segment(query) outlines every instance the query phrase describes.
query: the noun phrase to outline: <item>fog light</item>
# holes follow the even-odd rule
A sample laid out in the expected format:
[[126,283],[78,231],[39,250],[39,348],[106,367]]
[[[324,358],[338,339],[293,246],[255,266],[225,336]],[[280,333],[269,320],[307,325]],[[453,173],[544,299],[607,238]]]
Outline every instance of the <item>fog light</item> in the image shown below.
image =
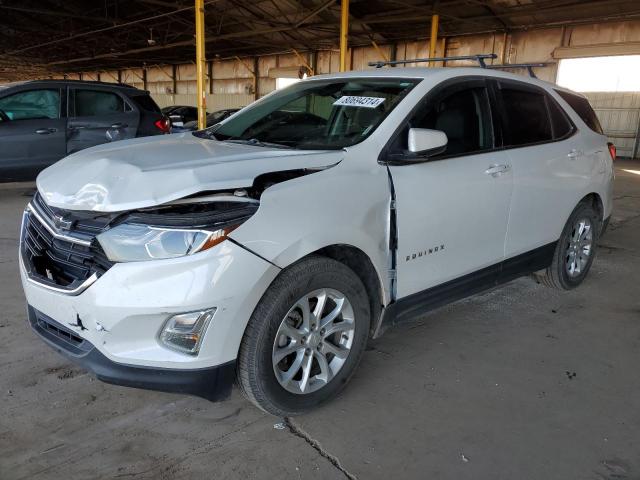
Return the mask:
[[202,339],[206,331],[208,325],[216,310],[216,308],[205,310],[178,314],[169,318],[162,329],[160,336],[160,341],[169,348],[180,352],[192,355],[197,355],[199,351]]

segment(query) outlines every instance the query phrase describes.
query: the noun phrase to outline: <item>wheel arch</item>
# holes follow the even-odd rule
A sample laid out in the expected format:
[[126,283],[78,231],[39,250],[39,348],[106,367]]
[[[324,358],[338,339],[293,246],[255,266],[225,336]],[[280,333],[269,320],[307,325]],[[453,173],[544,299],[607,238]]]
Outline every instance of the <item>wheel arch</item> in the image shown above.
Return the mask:
[[[369,336],[373,338],[379,326],[385,306],[385,293],[383,279],[374,265],[373,261],[364,251],[357,247],[346,244],[331,244],[310,252],[298,258],[284,267],[266,287],[260,298],[262,297],[269,287],[283,271],[311,256],[320,256],[333,259],[341,263],[351,269],[358,277],[363,282],[369,301],[371,316]],[[248,321],[242,330],[243,336],[248,325]],[[258,301],[254,307],[255,310],[260,299]]]
[[578,204],[585,203],[590,204],[599,215],[599,218],[601,225],[604,220],[604,204],[601,196],[596,192],[591,192],[583,197]]
[[369,300],[371,316],[371,323],[369,335],[373,336],[384,307],[384,290],[382,280],[375,267],[372,261],[367,254],[358,248],[347,244],[334,244],[319,249],[309,254],[323,256],[333,259],[345,265],[353,271],[360,279],[365,287]]

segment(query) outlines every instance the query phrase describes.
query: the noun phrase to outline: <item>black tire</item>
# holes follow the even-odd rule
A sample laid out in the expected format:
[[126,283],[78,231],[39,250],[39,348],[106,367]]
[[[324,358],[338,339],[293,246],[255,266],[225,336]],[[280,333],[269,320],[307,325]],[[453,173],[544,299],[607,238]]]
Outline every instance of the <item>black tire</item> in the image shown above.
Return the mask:
[[[569,290],[575,288],[582,283],[589,271],[596,254],[598,240],[602,222],[599,214],[589,202],[581,202],[574,210],[568,220],[558,241],[551,265],[546,269],[541,272],[536,273],[535,277],[538,282],[548,287],[563,290]],[[580,219],[589,219],[592,227],[591,251],[589,255],[586,263],[579,273],[574,276],[570,275],[567,268],[567,250],[574,232],[574,226]]]
[[[297,415],[310,410],[333,397],[345,386],[355,370],[365,349],[371,321],[368,297],[364,285],[356,274],[342,263],[329,258],[318,256],[310,256],[294,264],[280,273],[261,298],[250,319],[241,342],[237,366],[237,382],[241,390],[248,400],[264,411],[282,417]],[[276,378],[272,358],[275,338],[281,323],[289,311],[300,298],[315,290],[324,288],[334,289],[343,293],[350,303],[353,310],[355,329],[350,351],[342,367],[328,383],[318,390],[311,393],[301,394],[292,393],[284,388]]]

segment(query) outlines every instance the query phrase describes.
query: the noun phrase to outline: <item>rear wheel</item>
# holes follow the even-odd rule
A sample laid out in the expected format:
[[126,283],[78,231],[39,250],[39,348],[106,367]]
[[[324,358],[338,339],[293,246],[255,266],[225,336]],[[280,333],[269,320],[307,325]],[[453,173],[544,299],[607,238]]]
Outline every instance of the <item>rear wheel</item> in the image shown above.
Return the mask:
[[541,273],[536,274],[537,280],[544,285],[554,288],[568,290],[576,287],[582,283],[590,268],[595,256],[601,220],[598,213],[589,203],[584,202],[579,204],[571,215],[564,229],[556,247],[552,263],[548,268]]
[[346,383],[354,371],[364,350],[368,336],[370,321],[369,301],[364,286],[355,273],[344,265],[334,260],[322,257],[309,257],[282,272],[266,292],[251,317],[241,344],[238,362],[238,382],[245,396],[261,409],[278,416],[295,415],[308,410],[336,395]]

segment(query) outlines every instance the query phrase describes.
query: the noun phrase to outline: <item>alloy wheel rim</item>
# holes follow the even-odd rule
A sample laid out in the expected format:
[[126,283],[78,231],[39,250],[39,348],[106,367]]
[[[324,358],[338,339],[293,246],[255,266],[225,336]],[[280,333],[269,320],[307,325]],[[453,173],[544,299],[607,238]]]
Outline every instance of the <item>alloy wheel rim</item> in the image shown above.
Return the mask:
[[355,331],[355,325],[353,309],[347,297],[342,293],[334,289],[323,288],[310,292],[299,299],[286,314],[277,331],[272,349],[272,362],[275,375],[280,385],[287,391],[297,394],[308,394],[317,391],[330,383],[345,364],[353,344]]
[[571,277],[577,277],[583,273],[586,267],[592,252],[593,244],[593,229],[591,220],[587,218],[582,218],[575,222],[566,244],[565,259],[565,266],[567,274]]

